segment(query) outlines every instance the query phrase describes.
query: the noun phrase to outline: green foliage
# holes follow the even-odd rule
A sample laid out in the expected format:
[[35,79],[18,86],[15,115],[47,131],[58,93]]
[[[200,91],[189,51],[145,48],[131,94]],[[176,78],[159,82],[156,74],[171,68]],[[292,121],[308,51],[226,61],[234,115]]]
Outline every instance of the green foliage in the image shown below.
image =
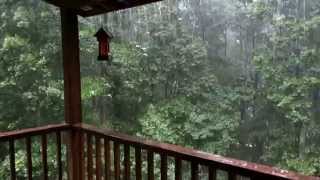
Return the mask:
[[82,100],[84,100],[84,101],[88,99],[93,98],[97,96],[101,96],[106,88],[110,88],[110,86],[106,81],[105,79],[97,77],[96,78],[92,77],[82,78]]
[[295,171],[304,172],[304,174],[309,175],[311,175],[316,174],[319,168],[319,159],[317,158],[305,158],[303,159],[299,158],[289,157],[286,155],[284,155],[283,160],[284,164],[282,166],[286,168],[288,168]]
[[[212,97],[212,101],[207,102],[204,104],[194,104],[185,98],[177,98],[166,101],[156,105],[150,105],[145,114],[140,120],[142,128],[142,134],[138,133],[141,135],[162,141],[202,149],[206,151],[222,154],[227,154],[230,150],[230,146],[237,143],[235,130],[239,127],[237,115],[232,112],[232,99],[226,95],[222,98],[223,94],[217,94],[216,97]],[[221,101],[215,101],[219,99]]]
[[[149,137],[165,142],[177,144],[186,144],[186,140],[189,138],[185,136],[186,134],[181,121],[185,121],[189,118],[187,113],[185,104],[179,106],[180,102],[174,101],[173,104],[164,104],[163,106],[155,107],[154,105],[150,105],[145,115],[140,119],[142,128],[142,136]],[[181,123],[177,123],[178,120]]]
[[[267,101],[277,112],[282,119],[273,117],[273,119],[268,121],[269,125],[278,124],[269,135],[271,137],[279,137],[276,139],[272,138],[272,142],[266,142],[266,148],[270,152],[263,159],[280,163],[283,167],[310,174],[314,174],[320,171],[316,161],[320,160],[314,155],[319,153],[316,143],[311,140],[315,136],[319,137],[319,132],[315,132],[312,126],[319,123],[317,123],[319,117],[315,111],[317,108],[315,98],[310,98],[310,94],[317,90],[319,86],[319,74],[316,69],[320,68],[319,57],[319,45],[313,44],[314,40],[309,38],[313,36],[314,31],[319,27],[318,16],[315,16],[307,20],[299,19],[286,16],[273,20],[274,28],[281,30],[275,32],[270,38],[270,45],[263,48],[258,49],[254,58],[254,62],[257,69],[264,79],[264,87],[259,91],[262,91]],[[280,122],[285,124],[279,126]],[[314,135],[309,137],[309,133]]]
[[[0,33],[6,35],[0,38],[0,55],[1,59],[0,64],[0,98],[0,107],[2,110],[0,113],[0,118],[8,120],[1,123],[0,129],[7,130],[23,127],[32,127],[37,125],[60,121],[63,113],[62,111],[63,95],[61,82],[57,77],[53,69],[55,65],[54,61],[58,58],[58,43],[53,38],[58,38],[51,33],[57,33],[58,29],[48,29],[56,24],[51,21],[46,21],[46,19],[57,19],[55,15],[50,13],[51,9],[41,3],[35,7],[35,11],[31,11],[31,2],[10,3],[9,1],[5,1],[1,6],[4,10],[0,20],[3,24],[1,25]],[[36,16],[41,16],[41,22],[37,20]],[[52,51],[47,51],[49,47]],[[39,27],[47,24],[47,26]]]

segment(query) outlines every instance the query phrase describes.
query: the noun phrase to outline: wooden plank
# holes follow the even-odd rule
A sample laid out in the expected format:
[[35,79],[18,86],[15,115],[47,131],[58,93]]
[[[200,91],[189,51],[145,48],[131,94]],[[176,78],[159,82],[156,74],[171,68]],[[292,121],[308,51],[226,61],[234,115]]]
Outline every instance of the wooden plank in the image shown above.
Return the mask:
[[87,134],[87,170],[88,180],[93,180],[93,161],[92,152],[93,154],[92,145],[92,138],[91,134]]
[[115,180],[120,180],[120,144],[118,142],[114,142],[114,175]]
[[0,142],[5,142],[10,140],[13,139],[18,140],[16,139],[24,138],[28,136],[35,136],[39,135],[46,134],[53,132],[67,130],[71,128],[71,126],[67,124],[63,123],[61,124],[53,125],[49,125],[40,127],[23,129],[24,130],[18,130],[6,132],[0,132]]
[[130,158],[130,146],[126,144],[124,146],[124,180],[130,180],[130,165],[131,167]]
[[[1,140],[9,140],[9,146],[10,152],[9,156],[10,162],[10,172],[12,176],[12,179],[16,179],[15,175],[15,170],[15,166],[14,159],[15,161],[14,152],[14,142],[12,146],[10,142],[12,142],[16,138],[24,138],[29,135],[35,135],[53,131],[58,130],[69,130],[91,133],[97,135],[104,136],[110,140],[115,140],[119,143],[128,143],[133,146],[139,147],[156,153],[166,153],[167,156],[172,156],[176,158],[187,160],[195,160],[203,165],[212,166],[219,169],[236,174],[240,176],[250,177],[254,179],[298,179],[302,180],[309,179],[316,179],[315,177],[305,176],[297,174],[293,172],[288,171],[278,172],[282,169],[276,169],[268,166],[247,162],[210,154],[188,148],[163,143],[159,143],[155,141],[145,140],[125,135],[108,130],[104,130],[93,127],[89,125],[81,124],[76,124],[72,125],[59,125],[55,127],[50,126],[48,131],[47,127],[36,128],[35,133],[31,130],[16,131],[12,134],[11,132],[0,135],[3,139]],[[14,135],[10,137],[6,137],[6,135]]]
[[77,152],[76,156],[79,156],[79,161],[77,162],[82,163],[78,165],[79,167],[79,172],[78,172],[80,177],[82,177],[78,180],[85,180],[85,149],[85,133],[81,132],[83,131],[76,130],[77,135],[76,133],[77,138],[74,144],[74,145],[78,145],[79,150],[76,150]]
[[101,174],[101,141],[99,137],[97,136],[95,136],[96,148],[95,146],[96,150],[96,180],[101,180],[102,175]]
[[191,180],[199,180],[199,164],[198,163],[193,161],[192,163],[191,161]]
[[233,172],[229,171],[228,174],[228,180],[237,180],[237,175]]
[[57,132],[56,133],[56,147],[57,153],[56,151],[57,155],[57,161],[58,175],[58,179],[61,180],[62,180],[63,176],[62,163],[62,154],[61,149],[62,151],[61,144],[61,132],[59,131]]
[[211,166],[209,166],[208,169],[208,174],[209,172],[208,179],[211,180],[216,180],[217,176],[217,172],[216,169]]
[[102,135],[107,136],[110,140],[119,142],[120,143],[128,143],[132,146],[138,146],[149,151],[151,150],[155,153],[166,153],[168,156],[175,157],[188,161],[197,160],[201,165],[212,166],[218,169],[226,171],[231,171],[242,176],[251,177],[262,177],[268,179],[276,178],[285,180],[286,179],[307,179],[311,177],[298,174],[294,172],[289,171],[285,171],[268,166],[249,162],[230,158],[225,157],[204,152],[201,151],[170,144],[162,143],[155,141],[141,139],[143,138],[129,136],[121,133],[115,132],[111,130],[105,129],[102,130],[98,128],[89,125],[83,124],[77,124],[72,126],[75,128],[82,129],[84,131]]
[[[82,121],[81,91],[80,59],[79,56],[79,39],[78,18],[75,12],[69,9],[62,8],[60,9],[61,15],[61,21],[62,43],[63,60],[64,84],[64,92],[65,122],[70,124],[81,123]],[[83,139],[81,134],[77,131],[72,131],[69,135],[69,140],[67,144],[67,155],[69,172],[69,179],[82,180],[84,175],[83,170]]]
[[104,166],[105,164],[105,180],[111,180],[111,161],[110,142],[105,136],[104,141],[104,150],[105,162]]
[[148,172],[148,180],[154,180],[154,155],[152,151],[148,151],[147,156],[147,160],[148,168],[147,166]]
[[65,122],[70,124],[79,123],[82,121],[81,93],[81,79],[80,70],[79,47],[79,38],[78,19],[76,14],[70,10],[65,9],[61,9],[61,21],[62,43],[64,79],[64,90],[65,112]]
[[175,180],[182,180],[182,162],[180,158],[175,158]]
[[31,137],[26,137],[26,148],[27,164],[27,168],[28,180],[32,180],[32,159],[31,144]]
[[82,180],[84,177],[84,157],[84,146],[83,135],[81,131],[75,130],[73,130],[67,134],[67,155],[69,179],[73,179]]
[[[153,3],[162,0],[131,0],[130,3],[131,4],[123,3],[122,3],[119,1],[115,3],[112,1],[103,0],[100,4],[104,4],[99,6],[90,11],[79,11],[79,14],[84,17],[87,17],[95,15],[107,13],[109,12],[121,10],[138,6],[144,5],[149,3]],[[104,8],[102,8],[103,6]],[[110,4],[111,3],[113,4]]]
[[135,165],[136,163],[135,168],[136,176],[136,180],[142,180],[142,165],[141,152],[141,148],[139,147],[135,147]]
[[10,161],[10,168],[11,180],[16,180],[16,175],[15,160],[15,144],[13,139],[10,139],[9,144]]
[[167,171],[168,167],[167,160],[167,155],[163,153],[162,155],[161,153],[161,163],[160,167],[161,166],[160,170],[161,174],[161,180],[167,180]]
[[127,1],[119,1],[99,0],[90,0],[92,1],[84,0],[71,1],[61,0],[44,0],[47,2],[56,6],[61,7],[67,9],[71,9],[75,10],[78,14],[85,17],[90,16],[106,13],[123,9],[131,8],[133,7],[142,5],[159,1],[161,0],[132,0],[125,2]]
[[43,170],[43,174],[42,176],[44,180],[48,180],[48,170],[47,155],[47,138],[45,134],[41,136],[41,153]]

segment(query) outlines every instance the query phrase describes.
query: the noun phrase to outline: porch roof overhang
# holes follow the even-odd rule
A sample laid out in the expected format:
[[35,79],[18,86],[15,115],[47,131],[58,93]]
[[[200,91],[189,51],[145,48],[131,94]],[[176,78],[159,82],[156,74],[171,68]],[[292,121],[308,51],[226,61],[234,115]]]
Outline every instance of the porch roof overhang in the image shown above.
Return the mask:
[[77,14],[81,16],[86,17],[102,14],[106,13],[123,9],[131,8],[137,6],[144,5],[150,3],[156,2],[162,0],[45,0],[45,1],[58,7],[68,9],[73,11]]

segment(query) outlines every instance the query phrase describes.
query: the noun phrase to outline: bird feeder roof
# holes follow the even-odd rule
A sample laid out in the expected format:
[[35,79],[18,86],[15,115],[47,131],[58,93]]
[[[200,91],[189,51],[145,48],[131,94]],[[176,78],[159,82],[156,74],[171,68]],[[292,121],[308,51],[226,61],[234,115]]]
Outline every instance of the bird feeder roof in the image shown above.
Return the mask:
[[105,28],[100,28],[96,34],[94,36],[98,38],[101,37],[105,37],[109,39],[112,39],[113,37],[113,36],[110,31],[103,29]]

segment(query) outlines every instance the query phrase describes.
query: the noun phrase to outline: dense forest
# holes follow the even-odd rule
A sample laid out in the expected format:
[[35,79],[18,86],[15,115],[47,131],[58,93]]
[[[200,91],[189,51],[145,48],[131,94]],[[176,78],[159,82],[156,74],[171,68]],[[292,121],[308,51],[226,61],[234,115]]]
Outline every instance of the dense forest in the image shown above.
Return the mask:
[[[136,8],[89,18],[80,18],[81,65],[82,83],[83,119],[87,123],[110,128],[130,134],[194,148],[213,153],[259,163],[267,164],[311,175],[320,175],[320,0],[166,0],[162,2]],[[56,123],[64,121],[63,77],[61,47],[60,14],[58,9],[39,0],[0,0],[0,130],[5,131]],[[101,26],[107,29],[115,35],[111,45],[112,63],[97,61],[97,43],[93,35]],[[8,164],[8,157],[3,155],[5,150],[0,149],[0,167]],[[8,169],[0,168],[0,175],[4,177],[8,173]],[[27,173],[21,168],[18,175],[22,177]],[[17,167],[23,167],[22,161]]]

